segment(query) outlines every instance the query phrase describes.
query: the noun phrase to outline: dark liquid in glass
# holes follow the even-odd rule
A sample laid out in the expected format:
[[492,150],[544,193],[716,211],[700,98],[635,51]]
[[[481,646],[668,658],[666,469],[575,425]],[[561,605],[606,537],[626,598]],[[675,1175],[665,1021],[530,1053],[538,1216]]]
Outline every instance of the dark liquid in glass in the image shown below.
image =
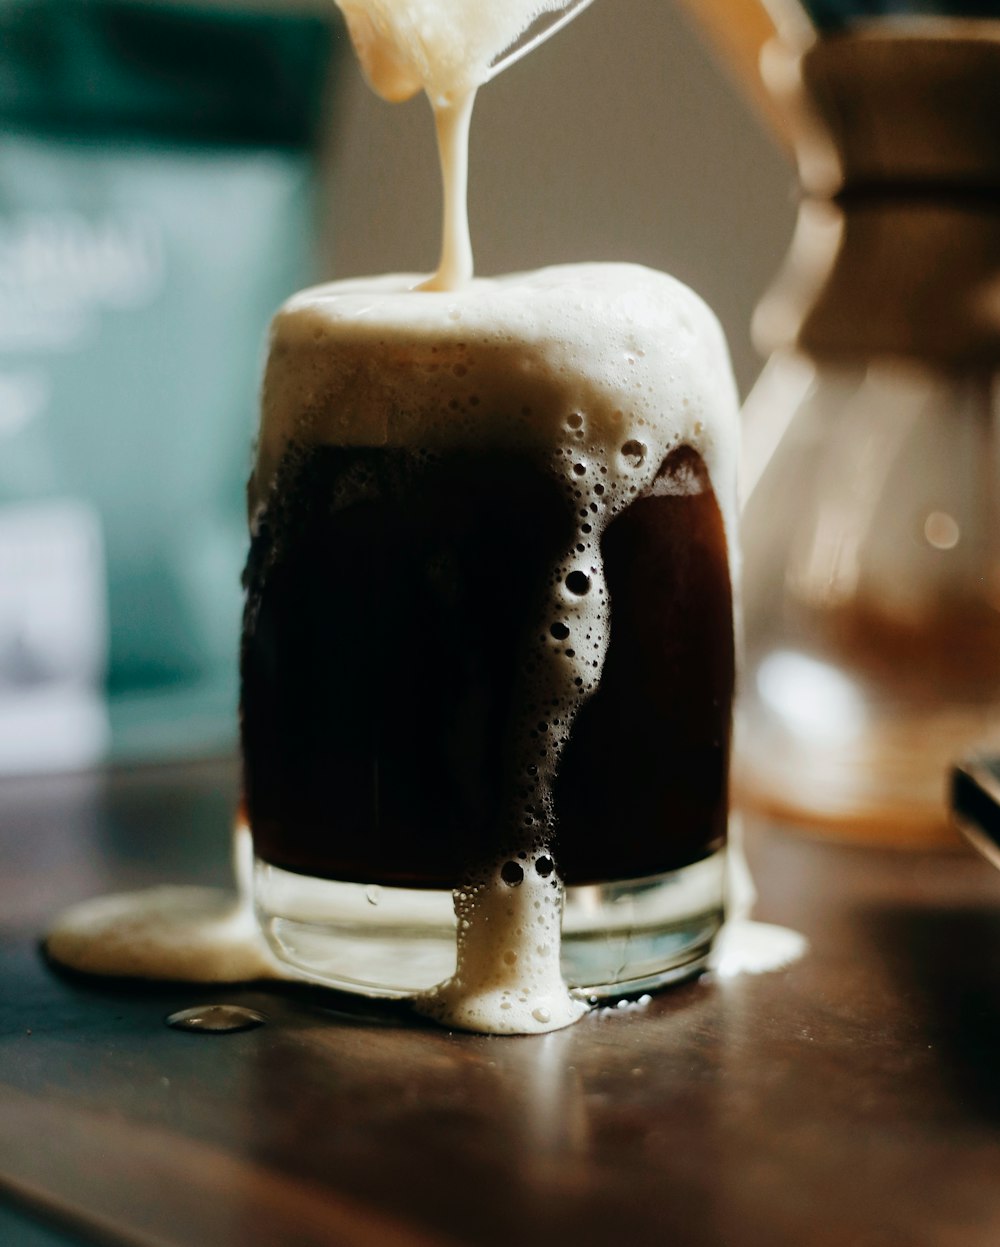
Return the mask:
[[[319,447],[288,455],[250,549],[242,656],[245,793],[257,857],[290,871],[349,882],[450,890],[511,843],[508,813],[522,781],[515,762],[525,658],[541,629],[548,629],[552,569],[574,540],[575,512],[562,487],[527,453],[451,449],[428,454],[400,448]],[[694,863],[721,847],[725,839],[734,659],[731,592],[723,521],[700,456],[683,446],[664,460],[655,485],[609,522],[600,545],[610,602],[610,639],[598,689],[580,709],[561,755],[553,791],[555,865],[567,886],[644,878]]]

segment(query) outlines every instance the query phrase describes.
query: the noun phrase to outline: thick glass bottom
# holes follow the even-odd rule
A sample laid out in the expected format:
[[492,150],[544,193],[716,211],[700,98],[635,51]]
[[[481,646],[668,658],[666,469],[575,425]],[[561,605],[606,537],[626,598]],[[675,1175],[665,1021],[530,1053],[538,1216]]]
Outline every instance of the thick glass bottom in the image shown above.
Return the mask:
[[[369,996],[399,998],[427,990],[454,974],[456,963],[456,924],[451,893],[330,881],[287,872],[257,858],[254,870],[255,905],[262,931],[277,957],[303,976],[339,989]],[[704,860],[652,878],[567,888],[563,916],[562,973],[570,987],[597,998],[627,995],[686,978],[703,969],[724,916],[725,850]]]

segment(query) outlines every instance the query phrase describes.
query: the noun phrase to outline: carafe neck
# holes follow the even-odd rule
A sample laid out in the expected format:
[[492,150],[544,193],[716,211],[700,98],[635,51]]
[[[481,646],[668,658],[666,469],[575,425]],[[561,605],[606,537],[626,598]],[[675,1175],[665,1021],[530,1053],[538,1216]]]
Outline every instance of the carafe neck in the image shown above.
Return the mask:
[[756,312],[754,331],[762,348],[793,347],[820,361],[854,362],[887,357],[914,359],[947,368],[994,370],[1000,362],[1000,118],[1000,21],[914,19],[868,24],[819,40],[798,54],[774,43],[765,50],[764,69],[770,90],[794,115],[797,159],[803,195],[796,232],[782,272]]

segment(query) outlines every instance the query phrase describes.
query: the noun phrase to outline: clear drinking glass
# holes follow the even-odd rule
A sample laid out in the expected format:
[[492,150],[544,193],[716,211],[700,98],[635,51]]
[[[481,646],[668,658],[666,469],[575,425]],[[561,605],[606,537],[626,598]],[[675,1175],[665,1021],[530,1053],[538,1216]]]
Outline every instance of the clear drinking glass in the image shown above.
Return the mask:
[[[688,445],[672,445],[605,525],[598,549],[588,553],[609,496],[647,457],[644,441],[590,442],[578,375],[559,343],[540,349],[512,300],[512,320],[478,335],[466,322],[469,306],[446,294],[402,293],[397,305],[404,320],[416,300],[438,300],[435,329],[371,330],[375,296],[358,295],[351,313],[332,324],[321,311],[338,287],[307,292],[273,332],[256,466],[251,486],[253,536],[242,656],[245,795],[255,852],[255,899],[263,930],[276,953],[301,973],[348,990],[393,997],[426,990],[454,973],[456,924],[453,894],[480,863],[512,854],[504,870],[522,870],[510,841],[511,809],[556,828],[541,871],[555,871],[565,886],[562,961],[566,982],[599,995],[640,989],[692,973],[703,965],[723,917],[731,707],[734,672],[732,600],[723,514],[700,454]],[[567,727],[551,689],[540,697],[539,645],[550,655],[600,675]],[[610,598],[610,629],[601,663],[587,623],[587,602]],[[550,785],[533,807],[529,789],[547,754],[558,758]],[[617,422],[635,401],[628,366],[611,405]],[[538,766],[522,766],[526,740],[539,756]],[[443,420],[411,420],[438,403]],[[469,392],[475,354],[481,378]],[[450,411],[467,394],[466,416]],[[574,571],[559,562],[570,549]]]

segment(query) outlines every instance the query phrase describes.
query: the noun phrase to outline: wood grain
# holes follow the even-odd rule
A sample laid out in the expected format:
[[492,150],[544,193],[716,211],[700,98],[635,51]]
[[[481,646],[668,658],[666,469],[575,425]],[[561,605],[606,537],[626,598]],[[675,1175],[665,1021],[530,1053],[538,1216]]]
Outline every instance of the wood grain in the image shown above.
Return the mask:
[[[642,1006],[597,1011],[567,1031],[536,1038],[500,1039],[450,1034],[415,1020],[404,1007],[376,1006],[327,992],[255,985],[233,990],[88,981],[53,973],[39,956],[36,938],[52,909],[106,888],[224,876],[233,769],[207,768],[0,788],[0,1150],[0,1193],[81,1239],[112,1244],[506,1244],[663,1244],[704,1247],[996,1247],[1000,1231],[1000,877],[971,853],[911,854],[831,845],[760,826],[749,837],[765,918],[803,929],[813,943],[808,959],[775,975],[687,984]],[[198,1036],[165,1027],[168,1012],[214,999],[249,1005],[268,1016],[267,1026],[231,1035]]]
[[444,1236],[419,1233],[345,1197],[236,1156],[202,1142],[122,1119],[113,1109],[85,1109],[62,1097],[31,1096],[0,1086],[0,1188],[35,1212],[106,1242],[148,1247],[188,1247],[196,1243],[301,1247],[324,1247],[332,1241],[351,1247],[448,1247]]

